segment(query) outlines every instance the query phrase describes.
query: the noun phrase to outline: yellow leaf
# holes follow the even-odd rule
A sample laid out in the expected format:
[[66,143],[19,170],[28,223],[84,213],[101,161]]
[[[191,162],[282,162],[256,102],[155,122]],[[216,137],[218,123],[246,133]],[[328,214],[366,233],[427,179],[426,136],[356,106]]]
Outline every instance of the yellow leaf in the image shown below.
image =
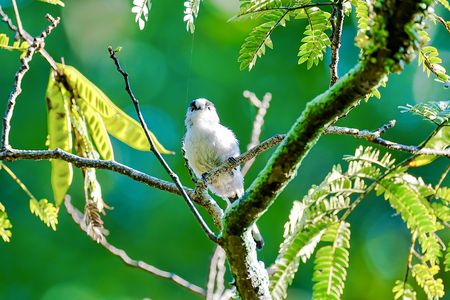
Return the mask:
[[[150,147],[149,143],[142,128],[138,122],[120,109],[95,85],[91,82],[72,66],[62,65],[58,65],[66,77],[68,84],[73,91],[94,110],[100,115],[108,132],[115,137],[130,146],[138,150],[145,151],[149,151]],[[153,133],[149,132],[152,138],[158,151],[164,154],[168,154],[173,153],[162,146],[156,138]]]
[[[53,71],[50,75],[46,96],[48,111],[48,135],[49,133],[48,143],[49,149],[54,149],[59,148],[67,152],[71,152],[72,148],[72,140],[71,127],[69,115],[69,109],[70,97],[66,89],[55,81],[55,74]],[[53,159],[51,162],[51,181],[55,202],[57,206],[60,206],[66,193],[72,182],[72,167],[70,163],[61,160]]]
[[[450,146],[450,126],[443,126],[424,146],[424,148],[428,148],[433,149],[442,150]],[[433,155],[419,155],[410,162],[408,166],[414,167],[418,167],[426,165],[434,161],[438,157]]]

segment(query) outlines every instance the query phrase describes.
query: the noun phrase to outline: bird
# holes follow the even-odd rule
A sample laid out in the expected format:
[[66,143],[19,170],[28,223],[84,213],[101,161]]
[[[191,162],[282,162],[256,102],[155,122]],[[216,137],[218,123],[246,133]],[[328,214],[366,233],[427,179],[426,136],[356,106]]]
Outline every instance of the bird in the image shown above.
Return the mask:
[[[185,119],[186,133],[183,140],[183,146],[187,162],[197,178],[203,179],[208,172],[218,167],[227,161],[232,160],[240,155],[239,143],[234,133],[228,128],[220,124],[220,120],[215,107],[212,102],[204,98],[201,98],[191,101],[187,110]],[[208,183],[208,187],[212,192],[226,201],[228,208],[232,202],[242,197],[244,193],[244,178],[239,165],[231,171],[220,174]],[[257,227],[253,225],[252,230],[252,234],[258,249],[263,247],[264,241]]]

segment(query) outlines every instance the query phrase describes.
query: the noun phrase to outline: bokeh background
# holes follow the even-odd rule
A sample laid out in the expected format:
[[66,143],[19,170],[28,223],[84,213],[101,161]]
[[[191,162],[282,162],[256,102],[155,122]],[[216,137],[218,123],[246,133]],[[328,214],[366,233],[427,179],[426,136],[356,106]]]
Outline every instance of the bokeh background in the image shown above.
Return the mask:
[[[249,141],[252,123],[256,111],[241,95],[246,88],[261,97],[266,92],[272,92],[273,97],[261,138],[286,132],[310,99],[324,91],[328,85],[328,57],[319,66],[307,71],[305,65],[297,65],[297,52],[305,22],[292,20],[286,28],[278,28],[273,35],[274,49],[267,52],[252,71],[240,71],[237,61],[240,46],[251,28],[252,21],[226,22],[238,9],[238,0],[210,0],[202,2],[195,35],[187,34],[183,18],[183,1],[154,0],[148,25],[140,32],[131,11],[132,2],[125,0],[67,0],[64,9],[36,1],[19,1],[24,27],[35,36],[47,25],[44,15],[48,12],[63,19],[61,24],[46,41],[46,48],[54,58],[64,58],[66,64],[73,65],[105,91],[120,107],[134,116],[133,108],[123,88],[123,83],[107,53],[107,45],[124,47],[119,57],[131,77],[131,81],[150,127],[164,145],[178,154],[165,157],[187,186],[191,184],[180,153],[186,105],[194,98],[206,97],[215,103],[224,124],[236,132],[243,150]],[[0,171],[0,199],[6,208],[14,227],[11,243],[0,243],[0,299],[144,299],[200,299],[174,284],[126,266],[86,236],[62,208],[57,231],[53,232],[29,212],[27,197],[5,173]],[[174,272],[199,285],[205,286],[213,246],[203,233],[182,198],[153,189],[111,172],[98,171],[104,197],[113,208],[103,220],[110,231],[109,242],[126,249],[133,258],[141,259],[160,268]],[[404,224],[384,200],[370,195],[351,216],[352,232],[350,266],[344,299],[391,299],[393,282],[404,277],[410,236]],[[391,74],[388,87],[381,89],[382,99],[363,103],[339,124],[373,130],[392,119],[398,120],[397,126],[386,134],[387,138],[407,144],[417,144],[427,136],[433,127],[416,117],[399,113],[398,106],[425,101],[449,100],[449,92],[439,83],[427,78],[414,61],[401,75]],[[310,153],[300,168],[299,173],[258,223],[267,243],[259,255],[269,265],[276,257],[282,234],[293,200],[301,199],[311,185],[320,183],[333,164],[339,163],[343,154],[351,154],[361,142],[348,137],[324,136]],[[44,149],[46,137],[46,107],[44,97],[50,66],[36,54],[23,84],[24,91],[18,100],[13,120],[11,142],[15,148]],[[8,165],[38,198],[52,198],[50,186],[50,164],[46,161],[17,161]],[[116,160],[163,179],[170,180],[151,154],[135,151],[113,139]],[[17,53],[0,51],[0,112],[4,110],[18,64]],[[346,19],[341,50],[340,75],[349,69],[357,62],[358,50],[353,43],[356,22],[354,16]],[[312,266],[311,262],[301,266],[290,291],[289,299],[310,299]],[[445,66],[449,68],[450,50],[449,36],[439,24],[432,29],[433,45],[439,48]],[[429,166],[413,171],[433,184],[448,162],[442,159]],[[70,193],[77,207],[83,207],[83,192],[80,171],[76,170]],[[260,156],[246,178],[247,187],[264,165],[271,153]],[[12,18],[13,14],[9,1],[1,0],[1,5]],[[443,275],[446,286],[450,284],[448,273]],[[450,13],[439,10],[440,14],[449,19]],[[0,32],[9,32],[2,22]]]

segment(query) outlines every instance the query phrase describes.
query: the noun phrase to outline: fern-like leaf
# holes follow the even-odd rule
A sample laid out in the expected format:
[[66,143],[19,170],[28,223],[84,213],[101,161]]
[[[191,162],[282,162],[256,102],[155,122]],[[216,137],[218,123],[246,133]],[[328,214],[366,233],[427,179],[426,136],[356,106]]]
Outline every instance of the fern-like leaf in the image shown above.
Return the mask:
[[397,280],[393,289],[394,297],[395,300],[399,299],[402,300],[416,300],[416,293],[411,285],[400,280]]
[[3,206],[1,202],[0,203],[0,236],[3,240],[5,242],[10,242],[10,237],[11,239],[12,234],[10,230],[12,227],[12,225],[9,219],[4,206]]
[[307,208],[302,202],[296,201],[291,211],[289,220],[285,225],[285,241],[281,244],[279,254],[274,264],[271,268],[273,272],[270,278],[270,291],[273,299],[285,299],[287,296],[287,287],[291,284],[300,263],[300,260],[304,262],[310,258],[326,229],[331,224],[336,222],[336,218],[317,218],[313,220],[309,219],[309,213]]
[[201,0],[188,0],[184,2],[185,11],[184,9],[184,16],[183,21],[186,22],[186,29],[192,33],[194,33],[195,29],[195,25],[194,22],[195,20],[198,16],[199,11],[200,3]]
[[264,55],[266,50],[266,46],[272,49],[273,47],[272,41],[270,37],[275,28],[279,25],[284,26],[290,17],[289,11],[271,11],[270,13],[264,14],[263,23],[255,27],[246,39],[241,47],[238,61],[240,62],[240,69],[242,70],[248,68],[250,71],[254,66],[258,58]]
[[445,270],[446,272],[450,271],[450,242],[449,242],[446,249],[445,259],[444,260]]
[[39,1],[55,5],[59,5],[59,6],[63,7],[65,6],[64,2],[63,2],[60,0],[39,0]]
[[332,245],[321,247],[317,253],[314,262],[314,267],[313,280],[315,283],[313,287],[313,294],[312,299],[340,299],[343,292],[349,263],[350,233],[350,225],[345,222],[339,222],[328,228],[325,234],[323,235],[322,240],[326,242],[332,242]]
[[29,46],[28,42],[24,41],[16,41],[15,40],[13,44],[10,44],[10,40],[8,36],[4,33],[0,33],[0,49],[2,49],[12,51],[14,50],[22,52],[21,56],[23,56],[29,47]]
[[47,226],[53,228],[51,229],[56,230],[56,226],[58,223],[58,210],[50,201],[49,203],[47,199],[36,200],[38,199],[30,199],[30,209],[32,213],[39,217],[40,220],[44,222]]
[[152,3],[151,0],[134,0],[133,2],[133,6],[131,10],[132,13],[136,14],[135,18],[135,22],[138,23],[140,30],[143,30],[148,19],[149,11],[151,8]]
[[433,264],[438,263],[438,257],[441,255],[440,250],[441,247],[434,233],[438,230],[436,218],[432,209],[425,197],[412,187],[408,183],[397,177],[398,178],[387,178],[380,181],[376,188],[379,194],[383,193],[385,198],[390,204],[400,215],[412,233],[417,230],[418,234],[418,239],[424,254],[424,259]]
[[324,53],[327,47],[331,45],[329,37],[325,32],[328,29],[332,27],[329,21],[330,15],[329,13],[321,10],[317,7],[312,7],[304,10],[308,20],[308,24],[304,33],[305,36],[302,41],[298,54],[299,57],[298,64],[307,63],[307,69],[310,69],[313,65],[317,65],[323,58]]
[[407,104],[406,106],[400,106],[401,112],[403,113],[408,112],[413,114],[418,115],[427,120],[435,124],[440,125],[449,122],[450,118],[450,101],[440,101],[436,102],[429,102],[421,103],[414,105]]
[[447,205],[449,205],[450,203],[450,188],[446,187],[440,187],[436,192],[435,196],[436,198],[441,200]]
[[443,282],[441,278],[435,278],[439,271],[439,265],[434,265],[430,267],[425,264],[417,264],[413,266],[412,271],[413,276],[416,280],[419,286],[422,287],[429,300],[432,300],[442,298],[444,295],[444,287]]

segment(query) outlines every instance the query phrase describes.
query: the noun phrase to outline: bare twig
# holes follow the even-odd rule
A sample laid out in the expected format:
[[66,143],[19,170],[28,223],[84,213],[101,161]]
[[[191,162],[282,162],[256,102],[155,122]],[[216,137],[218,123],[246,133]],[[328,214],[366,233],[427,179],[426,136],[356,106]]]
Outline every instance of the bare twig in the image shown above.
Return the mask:
[[333,11],[332,18],[331,22],[333,29],[331,36],[331,62],[329,66],[330,70],[330,86],[334,85],[338,78],[339,49],[341,45],[342,29],[344,17],[344,13],[343,9],[342,0],[337,0],[336,4],[333,7]]
[[[9,135],[11,127],[10,126],[11,119],[13,115],[15,105],[17,97],[21,94],[22,90],[21,85],[24,76],[29,69],[29,64],[33,57],[34,53],[42,48],[44,44],[44,40],[58,24],[60,20],[59,18],[55,19],[49,15],[46,16],[51,23],[40,35],[38,38],[33,38],[27,51],[24,57],[20,59],[21,65],[16,73],[12,92],[10,93],[6,107],[5,114],[3,120],[3,126],[0,147],[0,151],[10,148]],[[17,8],[16,2],[13,0],[13,4],[18,24],[18,31],[19,33],[23,32],[23,28],[21,27],[20,18]],[[2,15],[2,20],[8,24],[10,28],[14,28],[11,21],[0,8],[0,12]]]
[[219,246],[217,246],[211,259],[210,263],[210,267],[208,279],[206,298],[208,300],[215,300],[220,299],[223,293],[225,288],[224,281],[224,277],[226,269],[225,266],[226,259],[226,255],[223,249]]
[[4,164],[5,163],[0,162],[0,170],[3,169],[17,184],[27,195],[30,199],[36,199],[35,197],[25,185],[15,174],[11,169]]
[[446,168],[442,174],[441,175],[436,185],[434,190],[435,190],[436,193],[440,187],[448,174],[450,170],[450,164],[448,164]]
[[127,72],[123,70],[117,57],[115,52],[112,47],[108,47],[108,51],[116,66],[118,72],[123,76],[125,84],[125,88],[131,99],[135,107],[139,120],[149,142],[151,147],[150,150],[154,153],[158,160],[169,175],[175,183],[183,197],[186,201],[189,207],[194,214],[203,229],[208,236],[211,240],[217,243],[218,239],[208,226],[194,205],[188,194],[186,192],[179,178],[176,173],[174,173],[170,167],[156,148],[153,140],[149,133],[147,125],[142,115],[140,108],[138,99],[135,96],[131,88],[129,80],[129,76]]
[[[254,147],[258,145],[260,141],[261,130],[264,123],[264,118],[266,114],[270,104],[272,97],[272,93],[266,93],[264,96],[262,101],[257,98],[255,94],[251,92],[246,90],[243,95],[258,109],[253,125],[251,140],[247,147],[247,151]],[[255,157],[247,162],[245,164],[242,168],[242,174],[245,175],[253,164]]]
[[[129,266],[137,268],[162,278],[167,279],[192,292],[199,295],[204,296],[206,295],[206,291],[202,288],[198,286],[193,284],[177,275],[173,273],[161,270],[145,262],[139,260],[135,260],[129,257],[127,253],[122,249],[120,249],[108,243],[107,238],[102,238],[99,243],[101,245],[111,253],[116,256],[120,258],[123,262]],[[77,223],[83,231],[87,233],[88,229],[83,221],[83,214],[71,204],[70,196],[66,195],[64,203],[68,213],[70,214],[75,223]]]
[[212,170],[205,175],[203,180],[199,182],[196,188],[197,191],[201,191],[207,189],[207,184],[215,180],[219,175],[224,173],[229,172],[234,168],[239,165],[245,163],[261,153],[277,145],[284,139],[285,135],[280,134],[272,137],[268,139],[232,160],[226,162],[220,166]]
[[12,21],[2,9],[1,5],[0,7],[0,15],[2,19],[2,22],[6,23],[10,29],[12,31],[17,32],[18,30],[18,28],[14,25]]
[[3,127],[2,134],[1,138],[0,151],[10,148],[9,140],[10,126],[11,119],[13,115],[15,105],[17,97],[21,94],[22,90],[21,86],[22,80],[26,73],[29,69],[29,64],[38,46],[34,42],[28,49],[25,56],[21,60],[21,65],[16,73],[12,92],[10,93],[6,107],[5,114],[3,118]]
[[427,155],[444,156],[450,159],[450,149],[438,150],[440,149],[422,148],[418,146],[406,145],[397,143],[381,138],[380,135],[383,131],[379,130],[387,126],[384,130],[392,127],[396,123],[393,121],[390,122],[379,129],[373,132],[366,130],[361,130],[353,128],[341,127],[335,126],[331,126],[326,129],[325,134],[345,135],[349,135],[355,137],[353,138],[362,139],[372,143],[377,144],[386,148],[393,150],[401,151],[419,155],[420,154]]
[[403,283],[406,284],[409,274],[410,270],[412,267],[412,263],[413,255],[415,251],[414,249],[417,237],[417,230],[415,230],[411,238],[411,246],[408,254],[407,263],[405,274],[404,278]]
[[20,36],[23,36],[23,32],[24,32],[21,20],[19,11],[17,5],[16,0],[12,0],[12,3],[16,20],[17,24],[17,29]]
[[[11,19],[8,16],[2,9],[1,4],[0,7],[0,16],[2,17],[2,21],[6,23],[10,29],[30,44],[32,44],[34,39],[26,30],[22,28],[22,32],[20,34],[18,27],[13,24]],[[38,51],[42,56],[56,72],[60,72],[57,67],[56,61],[51,56],[43,47],[39,47]]]

